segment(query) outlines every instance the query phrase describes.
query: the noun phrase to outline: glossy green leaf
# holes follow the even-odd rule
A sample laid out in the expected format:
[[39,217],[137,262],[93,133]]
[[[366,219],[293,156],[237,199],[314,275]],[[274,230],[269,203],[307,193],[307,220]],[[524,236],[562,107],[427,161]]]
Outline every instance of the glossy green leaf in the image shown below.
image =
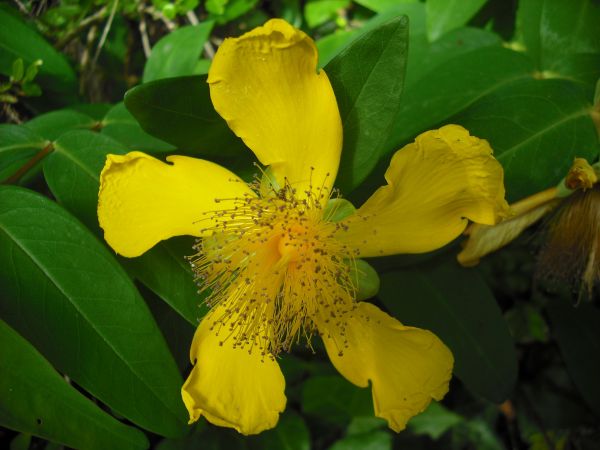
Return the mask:
[[523,55],[507,49],[492,46],[477,49],[446,62],[432,70],[404,91],[398,115],[394,121],[393,131],[388,141],[387,150],[392,151],[397,150],[404,144],[414,139],[418,133],[438,126],[447,122],[447,118],[465,109],[479,99],[490,93],[519,79],[530,78],[533,71],[530,60]]
[[139,258],[124,259],[123,264],[130,275],[141,282],[167,303],[192,325],[197,326],[200,320],[208,310],[203,301],[203,297],[198,292],[198,287],[194,282],[194,277],[189,262],[185,257],[194,254],[192,238],[178,237],[158,244]]
[[399,109],[407,58],[408,42],[408,20],[404,15],[392,20],[360,37],[331,61],[325,68],[333,87],[342,119],[344,135],[344,145],[336,185],[343,191],[350,191],[364,180],[377,163],[380,155],[385,148],[386,140]]
[[218,14],[210,14],[209,18],[214,20],[219,24],[225,24],[230,22],[241,16],[254,8],[258,1],[259,0],[209,0],[214,4],[222,3],[224,8],[219,8]]
[[562,298],[556,298],[549,302],[546,309],[550,318],[552,333],[557,342],[566,365],[570,376],[586,404],[590,406],[597,416],[600,416],[600,386],[598,382],[600,378],[600,310],[592,304],[583,303],[575,307],[568,303]]
[[339,30],[322,38],[316,42],[319,54],[319,67],[324,67],[337,55],[357,39],[365,34],[370,32],[389,21],[404,15],[409,18],[410,26],[410,46],[411,52],[425,40],[425,8],[423,3],[405,3],[395,4],[392,8],[388,8],[367,21],[359,28],[351,30]]
[[430,41],[434,41],[447,32],[465,25],[481,8],[488,0],[427,0],[426,5],[428,34]]
[[0,319],[0,409],[0,425],[24,433],[28,433],[75,448],[104,450],[108,448],[128,450],[148,448],[149,444],[144,434],[135,428],[124,425],[106,413],[65,381],[34,347]]
[[334,375],[330,376],[315,376],[310,378],[304,383],[302,393],[302,409],[305,414],[315,416],[326,423],[341,424],[347,424],[353,417],[374,416],[371,392],[369,388],[360,388],[353,385],[340,376]]
[[309,430],[303,418],[297,414],[287,411],[281,415],[275,428],[264,432],[255,437],[247,438],[250,450],[276,449],[295,450],[310,450],[311,446]]
[[501,37],[492,32],[476,28],[463,27],[448,32],[432,43],[425,43],[412,36],[413,30],[410,31],[411,37],[411,42],[409,48],[409,57],[405,85],[405,91],[414,83],[418,81],[424,76],[434,70],[442,71],[446,70],[444,64],[462,55],[481,48],[494,46],[499,47],[502,43]]
[[354,0],[354,2],[367,8],[373,11],[378,13],[383,12],[396,6],[400,3],[414,3],[420,0]]
[[32,131],[23,126],[8,124],[0,124],[0,182],[12,175],[37,153],[47,145],[47,141]]
[[[108,153],[123,154],[128,151],[123,145],[103,135],[87,131],[73,131],[62,136],[55,144],[55,151],[47,157],[44,166],[44,174],[49,187],[56,198],[63,206],[88,226],[93,231],[101,235],[96,215],[99,184],[99,177]],[[193,254],[192,243],[185,239],[179,239],[162,242],[140,257],[133,259],[123,259],[123,264],[131,275],[140,281],[171,306],[191,324],[196,325],[207,310],[200,308],[201,298],[197,293],[197,288],[193,281],[193,275],[185,256]]]
[[96,126],[97,122],[89,116],[78,111],[67,109],[62,110],[57,110],[37,116],[23,125],[45,139],[52,141],[56,140],[60,136],[70,130],[82,129],[86,129],[90,130]]
[[143,130],[140,125],[127,109],[123,103],[119,103],[112,107],[108,112],[102,121],[102,128],[101,133],[110,137],[126,146],[130,151],[142,151],[148,153],[155,153],[170,152],[174,150],[173,146],[165,142],[150,135]]
[[20,188],[5,186],[0,188],[0,278],[3,289],[0,305],[0,313],[5,320],[39,349],[54,366],[115,411],[144,428],[168,436],[179,436],[186,432],[186,413],[179,395],[182,379],[160,332],[143,300],[126,274],[106,248],[76,219],[52,201],[36,193]]
[[454,261],[407,270],[397,270],[382,274],[379,297],[390,311],[404,324],[431,330],[449,347],[455,358],[454,372],[471,391],[497,403],[504,401],[513,389],[517,375],[517,361],[514,345],[507,326],[491,292],[476,270],[460,268]]
[[487,139],[505,170],[505,182],[508,200],[512,202],[556,184],[565,176],[575,157],[586,158],[590,161],[594,161],[600,150],[596,129],[590,115],[592,95],[578,83],[556,79],[552,80],[522,80],[503,87],[487,95],[453,120],[469,129],[472,134]]
[[127,148],[120,143],[103,135],[89,131],[79,130],[67,132],[54,143],[54,151],[45,159],[43,168],[46,181],[50,189],[59,202],[92,230],[98,230],[97,205],[99,182],[99,175],[108,154],[127,154]]
[[536,67],[545,77],[563,77],[572,78],[592,84],[600,77],[600,14],[600,4],[594,0],[571,0],[567,2],[554,0],[520,0],[516,19],[517,38],[525,48],[526,53],[535,61]]
[[57,103],[64,104],[76,98],[77,86],[75,74],[64,55],[57,51],[32,27],[25,23],[19,15],[11,9],[5,6],[0,8],[0,59],[0,73],[9,76],[12,70],[12,64],[16,59],[21,58],[27,66],[40,58],[43,62],[36,80],[43,88],[47,95],[51,95]]
[[328,450],[392,450],[392,436],[389,431],[377,430],[373,430],[364,433],[349,435],[335,442]]
[[144,83],[158,79],[189,75],[193,75],[198,61],[200,58],[204,44],[208,39],[214,23],[211,21],[205,21],[198,25],[191,25],[182,27],[169,33],[155,44],[144,68],[143,79]]
[[214,110],[210,97],[206,76],[189,76],[155,81],[131,89],[125,96],[125,105],[146,132],[173,145],[187,153],[194,152],[206,155],[216,155],[225,156],[247,151],[242,141],[231,132],[226,123]]

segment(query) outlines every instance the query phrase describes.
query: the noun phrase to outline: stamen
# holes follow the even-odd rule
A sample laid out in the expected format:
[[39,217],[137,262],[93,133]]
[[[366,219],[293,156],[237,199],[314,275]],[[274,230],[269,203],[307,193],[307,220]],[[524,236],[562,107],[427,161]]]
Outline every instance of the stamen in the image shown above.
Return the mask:
[[[312,170],[311,183],[300,198],[286,179],[282,188],[277,191],[269,181],[271,191],[265,195],[264,185],[257,181],[250,185],[258,195],[227,200],[228,208],[208,213],[206,218],[208,237],[197,241],[194,247],[197,253],[190,258],[200,291],[206,294],[205,304],[213,309],[213,330],[225,345],[273,355],[288,350],[301,339],[305,339],[310,348],[310,340],[316,329],[315,319],[334,324],[343,337],[345,326],[342,317],[354,308],[356,282],[351,275],[354,255],[348,247],[334,239],[338,224],[324,221],[322,207],[324,196],[329,196],[326,179],[318,188],[312,187]],[[263,177],[269,176],[261,170]],[[344,343],[340,342],[342,352]]]

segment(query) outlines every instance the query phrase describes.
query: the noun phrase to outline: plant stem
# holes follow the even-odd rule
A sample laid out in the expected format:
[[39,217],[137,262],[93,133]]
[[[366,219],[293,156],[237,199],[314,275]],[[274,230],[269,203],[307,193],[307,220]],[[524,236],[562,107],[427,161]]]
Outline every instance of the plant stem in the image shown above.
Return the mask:
[[40,161],[54,150],[54,145],[50,142],[38,152],[29,160],[12,175],[5,179],[1,184],[15,184],[30,170]]

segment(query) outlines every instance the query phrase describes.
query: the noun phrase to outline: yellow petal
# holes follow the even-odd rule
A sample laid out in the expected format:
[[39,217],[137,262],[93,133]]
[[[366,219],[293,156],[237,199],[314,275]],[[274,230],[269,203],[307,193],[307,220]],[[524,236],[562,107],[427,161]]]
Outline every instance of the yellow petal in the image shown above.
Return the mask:
[[317,71],[317,51],[314,42],[304,33],[280,19],[274,19],[238,38],[226,39],[217,52],[211,66],[208,78],[213,105],[230,127],[256,155],[262,164],[271,166],[279,185],[284,186],[285,180],[301,193],[311,184],[317,188],[324,186],[327,194],[336,176],[342,144],[342,127],[335,96],[327,76],[323,70]]
[[166,163],[140,152],[132,152],[125,155],[108,155],[105,165],[100,176],[98,211],[99,224],[103,228],[105,239],[116,252],[127,257],[139,256],[160,241],[178,235],[202,236],[204,229],[211,226],[212,222],[205,212],[226,208],[229,201],[214,202],[218,199],[224,199],[254,195],[246,184],[226,169],[208,161],[181,156],[169,156]]
[[558,192],[557,188],[551,188],[519,201],[510,207],[510,216],[494,226],[475,224],[471,225],[466,232],[469,236],[457,258],[460,264],[467,267],[476,265],[482,257],[507,245],[519,236],[525,229],[539,220],[556,207],[560,200],[557,196]]
[[407,327],[369,303],[359,302],[356,309],[341,319],[345,326],[345,334],[341,334],[338,326],[331,322],[325,324],[322,320],[318,321],[318,326],[324,341],[329,357],[338,371],[351,382],[360,387],[367,387],[371,381],[375,415],[387,420],[390,427],[397,432],[404,429],[408,420],[425,409],[432,399],[439,400],[447,393],[453,365],[453,356],[447,347],[431,332],[413,327]]
[[350,246],[362,257],[386,255],[401,253],[422,253],[442,247],[463,232],[469,220],[478,223],[493,225],[505,214],[507,206],[504,196],[503,173],[502,166],[492,157],[492,150],[486,141],[470,135],[468,131],[458,125],[449,125],[436,130],[426,132],[418,136],[415,141],[396,152],[385,175],[387,185],[378,189],[354,215],[344,220],[338,238]]
[[190,352],[190,358],[195,365],[182,388],[182,397],[190,416],[190,423],[196,422],[202,416],[215,425],[233,428],[246,435],[254,434],[275,427],[280,413],[285,409],[286,401],[284,393],[285,381],[277,362],[269,355],[263,356],[258,344],[250,353],[247,348],[233,348],[231,340],[224,340],[230,331],[224,328],[217,334],[216,328],[211,329],[219,312],[218,306],[200,324],[195,334]]

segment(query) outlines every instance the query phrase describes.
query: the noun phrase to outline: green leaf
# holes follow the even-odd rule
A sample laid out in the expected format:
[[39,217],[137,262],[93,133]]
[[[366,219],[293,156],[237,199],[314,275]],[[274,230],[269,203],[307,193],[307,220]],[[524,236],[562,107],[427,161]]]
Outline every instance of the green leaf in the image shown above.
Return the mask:
[[[103,135],[87,131],[72,131],[62,136],[55,144],[55,151],[45,159],[44,174],[50,189],[59,202],[93,231],[100,234],[97,216],[97,204],[99,185],[99,176],[109,153],[123,154],[128,151],[123,145]],[[191,324],[197,325],[198,319],[204,315],[206,310],[199,307],[201,303],[189,264],[183,256],[193,254],[192,244],[185,238],[160,243],[139,258],[121,260],[131,276],[139,280],[166,302]]]
[[389,432],[381,430],[374,430],[365,433],[349,435],[339,440],[332,445],[329,450],[392,450],[392,436]]
[[600,76],[600,20],[600,4],[593,0],[572,0],[567,2],[552,0],[520,0],[516,22],[516,29],[517,38],[534,61],[537,69],[548,77],[565,77],[574,78],[593,85]]
[[400,3],[414,3],[419,0],[355,0],[354,2],[367,8],[373,11],[378,13],[383,12],[396,6]]
[[212,0],[214,4],[221,3],[225,4],[223,9],[220,9],[218,14],[210,14],[209,18],[215,20],[219,24],[226,24],[236,19],[254,8],[258,1],[259,0],[228,0],[224,2],[218,0],[216,1]]
[[47,141],[32,131],[23,126],[8,124],[0,124],[0,181],[4,180],[13,174],[37,153],[47,145]]
[[562,298],[556,298],[548,303],[546,309],[550,319],[552,333],[557,342],[570,376],[586,404],[600,417],[600,386],[597,381],[600,377],[600,311],[594,305],[583,303],[575,307],[566,303]]
[[337,375],[331,376],[315,376],[309,379],[304,383],[302,393],[302,409],[305,414],[315,416],[327,423],[343,425],[349,422],[353,417],[362,416],[373,416],[372,396],[369,388],[359,388]]
[[41,96],[42,92],[41,88],[38,84],[30,82],[27,82],[22,84],[21,88],[25,97],[34,97]]
[[565,176],[576,156],[593,161],[597,157],[600,147],[596,130],[590,114],[592,105],[589,91],[579,83],[556,79],[552,80],[521,80],[498,89],[481,99],[452,120],[468,128],[472,134],[488,140],[505,171],[505,182],[508,200],[512,202],[556,184]]
[[267,449],[306,450],[310,450],[311,446],[309,430],[303,418],[297,414],[287,411],[280,417],[279,421],[274,429],[268,430],[255,437],[247,438],[249,444],[249,448],[258,450]]
[[24,65],[23,60],[22,58],[18,58],[13,62],[10,77],[12,81],[19,82],[23,78],[24,74]]
[[129,150],[142,151],[148,153],[157,153],[170,152],[174,150],[173,146],[148,134],[142,129],[140,125],[127,109],[123,103],[118,103],[108,111],[102,122],[102,128],[101,133],[110,137],[126,146]]
[[360,28],[349,31],[345,31],[339,30],[334,33],[328,35],[316,42],[319,54],[319,67],[324,67],[338,54],[354,41],[354,40],[393,19],[405,15],[409,17],[410,25],[410,42],[411,54],[417,42],[425,39],[425,9],[423,3],[401,3],[378,14],[364,23]]
[[358,288],[356,295],[356,301],[362,301],[376,296],[379,291],[380,285],[380,281],[378,273],[372,266],[362,259],[356,259],[351,267],[351,279],[356,281]]
[[99,176],[108,154],[124,154],[128,151],[126,147],[110,138],[90,131],[78,130],[68,132],[61,136],[54,144],[54,151],[45,159],[43,168],[45,178],[50,189],[60,204],[77,217],[93,231],[98,230],[97,207],[99,184]]
[[428,407],[424,412],[410,419],[408,426],[413,433],[421,435],[426,435],[435,440],[439,439],[444,433],[456,425],[463,422],[464,418],[457,414],[449,410],[439,403],[434,401]]
[[186,413],[180,398],[181,377],[161,334],[146,305],[127,275],[107,249],[77,220],[53,202],[36,193],[18,187],[4,186],[0,190],[0,280],[3,290],[0,300],[0,315],[12,326],[31,342],[58,369],[111,408],[136,424],[153,432],[168,436],[182,436],[186,431]]
[[247,151],[242,141],[234,135],[225,122],[215,111],[211,102],[206,76],[189,76],[155,81],[134,88],[127,92],[125,98],[125,105],[146,132],[175,146],[180,149],[205,155],[216,155],[225,156]]
[[308,0],[304,8],[304,16],[309,27],[314,28],[336,17],[339,10],[349,7],[350,0]]
[[120,423],[82,395],[65,381],[33,346],[12,329],[4,322],[0,320],[0,397],[0,425],[24,433],[29,433],[70,447],[103,450],[108,448],[128,450],[148,448],[149,444],[144,434],[138,430]]
[[24,126],[29,129],[48,140],[53,141],[63,134],[71,130],[82,129],[91,129],[98,123],[88,115],[69,109],[63,109],[39,115],[27,122]]
[[343,124],[344,144],[336,185],[344,192],[350,191],[364,180],[377,163],[386,143],[393,121],[399,110],[407,59],[408,39],[408,20],[406,16],[400,16],[390,21],[359,38],[332,60],[325,68],[334,89]]
[[182,27],[170,33],[157,42],[153,48],[144,68],[143,79],[144,83],[158,79],[189,75],[194,74],[196,66],[201,55],[204,44],[208,38],[212,29],[214,23],[211,21],[206,21],[198,25],[191,25]]
[[34,29],[24,22],[20,16],[6,7],[0,7],[0,57],[0,72],[10,77],[13,63],[17,58],[22,58],[26,66],[39,59],[43,61],[37,80],[56,103],[65,104],[76,100],[77,83],[75,74],[64,55],[57,51],[40,35]]
[[193,243],[190,238],[173,238],[157,245],[140,257],[131,259],[124,259],[122,263],[130,275],[141,282],[150,289],[192,325],[197,326],[200,320],[208,310],[203,301],[203,297],[198,292],[198,287],[194,282],[194,276],[188,261],[184,258],[194,253],[192,247]]
[[507,49],[492,46],[477,49],[459,56],[436,67],[405,90],[387,147],[388,151],[394,151],[413,139],[419,133],[437,126],[446,121],[448,117],[465,109],[479,99],[490,93],[519,79],[531,78],[532,68],[529,59],[523,55]]
[[443,264],[431,265],[409,270],[398,270],[382,274],[379,297],[390,311],[404,324],[431,330],[449,347],[455,358],[454,372],[471,391],[497,403],[504,401],[513,389],[517,375],[517,361],[513,342],[506,324],[491,292],[476,270],[460,268],[454,260]]
[[411,27],[411,40],[406,78],[405,83],[405,90],[414,83],[433,70],[446,70],[443,64],[456,58],[462,55],[481,48],[494,46],[499,48],[503,42],[497,34],[482,29],[465,27],[453,30],[447,33],[432,43],[425,43],[421,41],[414,42],[416,37],[412,36],[413,31]]
[[426,0],[427,23],[428,35],[430,41],[434,41],[447,32],[465,25],[481,8],[488,0]]

